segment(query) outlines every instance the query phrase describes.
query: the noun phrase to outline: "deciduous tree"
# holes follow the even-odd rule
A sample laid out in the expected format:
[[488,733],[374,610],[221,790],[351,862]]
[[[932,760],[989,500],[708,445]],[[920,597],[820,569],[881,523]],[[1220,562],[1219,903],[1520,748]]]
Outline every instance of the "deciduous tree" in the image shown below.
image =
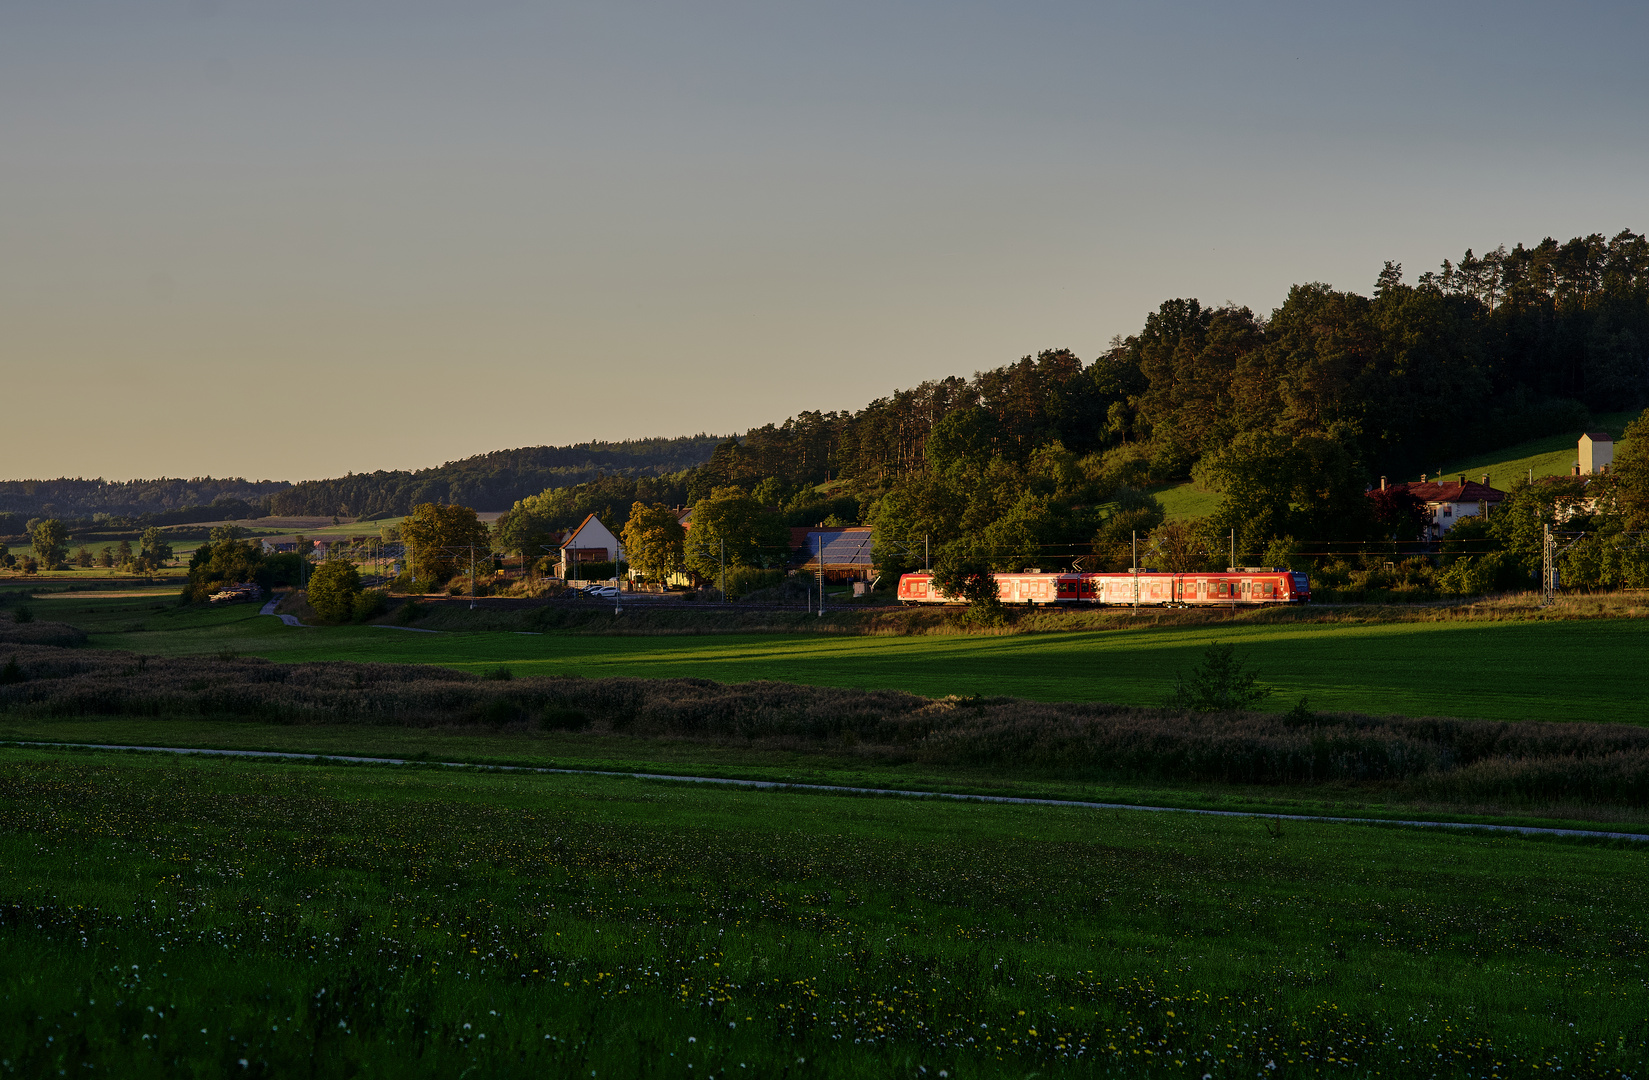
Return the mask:
[[[141,539],[141,552],[153,566],[163,565],[172,558],[173,550],[163,531],[157,527],[150,527],[143,532]],[[224,526],[212,531],[213,540],[233,537],[219,537],[218,533],[225,529],[235,529],[234,536],[238,536],[241,532],[234,526]]]
[[764,568],[781,564],[788,553],[788,531],[776,515],[763,507],[755,499],[736,487],[718,488],[694,505],[690,538],[684,545],[686,566],[704,579],[715,579],[724,558],[726,567],[744,566]]
[[442,583],[453,576],[460,567],[468,568],[472,555],[480,559],[491,552],[491,537],[487,526],[479,521],[476,511],[466,507],[423,502],[401,524],[402,535],[412,550],[416,578],[421,581]]
[[340,559],[326,561],[316,568],[307,585],[306,596],[309,604],[324,621],[331,622],[345,622],[354,614],[356,599],[362,592],[358,570],[353,563]]
[[683,565],[685,532],[675,512],[662,504],[647,505],[637,502],[632,507],[621,537],[629,566],[649,580],[661,582]]
[[36,557],[45,569],[54,569],[63,562],[67,549],[68,533],[62,522],[56,519],[46,519],[34,523],[30,528],[31,545]]

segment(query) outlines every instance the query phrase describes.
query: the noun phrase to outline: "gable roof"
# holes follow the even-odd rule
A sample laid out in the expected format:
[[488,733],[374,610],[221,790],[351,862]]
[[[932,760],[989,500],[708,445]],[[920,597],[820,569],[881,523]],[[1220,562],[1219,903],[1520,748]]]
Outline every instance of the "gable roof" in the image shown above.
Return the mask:
[[1588,439],[1596,443],[1608,442],[1612,443],[1612,438],[1607,432],[1586,432],[1582,434],[1581,438]]
[[575,528],[566,533],[562,541],[562,546],[571,546],[580,533],[593,522],[609,536],[614,536],[599,520],[592,512]]
[[1507,497],[1506,493],[1475,481],[1453,481],[1442,483],[1428,481],[1388,484],[1387,489],[1405,490],[1427,504],[1452,503],[1499,503]]

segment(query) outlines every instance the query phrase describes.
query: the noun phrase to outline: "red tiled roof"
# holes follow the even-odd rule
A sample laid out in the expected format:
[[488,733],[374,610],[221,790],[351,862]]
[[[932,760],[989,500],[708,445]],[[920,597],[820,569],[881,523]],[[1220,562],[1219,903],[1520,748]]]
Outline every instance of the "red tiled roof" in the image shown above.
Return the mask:
[[1387,490],[1406,490],[1421,501],[1427,503],[1497,503],[1506,499],[1506,493],[1475,481],[1467,481],[1463,484],[1458,481],[1441,482],[1428,482],[1389,483]]

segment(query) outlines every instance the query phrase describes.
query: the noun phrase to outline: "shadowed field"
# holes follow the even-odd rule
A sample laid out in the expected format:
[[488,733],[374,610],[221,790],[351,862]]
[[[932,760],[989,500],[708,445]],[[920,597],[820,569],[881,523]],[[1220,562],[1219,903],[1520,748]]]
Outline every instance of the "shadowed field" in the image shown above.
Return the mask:
[[196,761],[0,750],[0,989],[0,1056],[19,1074],[451,1075],[870,1076],[1310,1075],[1633,1076],[1649,1048],[1643,1021],[1644,885],[1649,854],[1636,848],[1288,823],[1278,830],[1262,823],[773,793],[697,791],[624,780]]

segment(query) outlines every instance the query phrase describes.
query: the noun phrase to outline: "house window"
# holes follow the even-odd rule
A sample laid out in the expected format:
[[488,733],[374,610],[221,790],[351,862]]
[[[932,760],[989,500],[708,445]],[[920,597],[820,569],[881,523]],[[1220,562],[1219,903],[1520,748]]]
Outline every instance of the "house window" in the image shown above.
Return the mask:
[[1442,511],[1443,517],[1452,517],[1452,504],[1444,504]]

